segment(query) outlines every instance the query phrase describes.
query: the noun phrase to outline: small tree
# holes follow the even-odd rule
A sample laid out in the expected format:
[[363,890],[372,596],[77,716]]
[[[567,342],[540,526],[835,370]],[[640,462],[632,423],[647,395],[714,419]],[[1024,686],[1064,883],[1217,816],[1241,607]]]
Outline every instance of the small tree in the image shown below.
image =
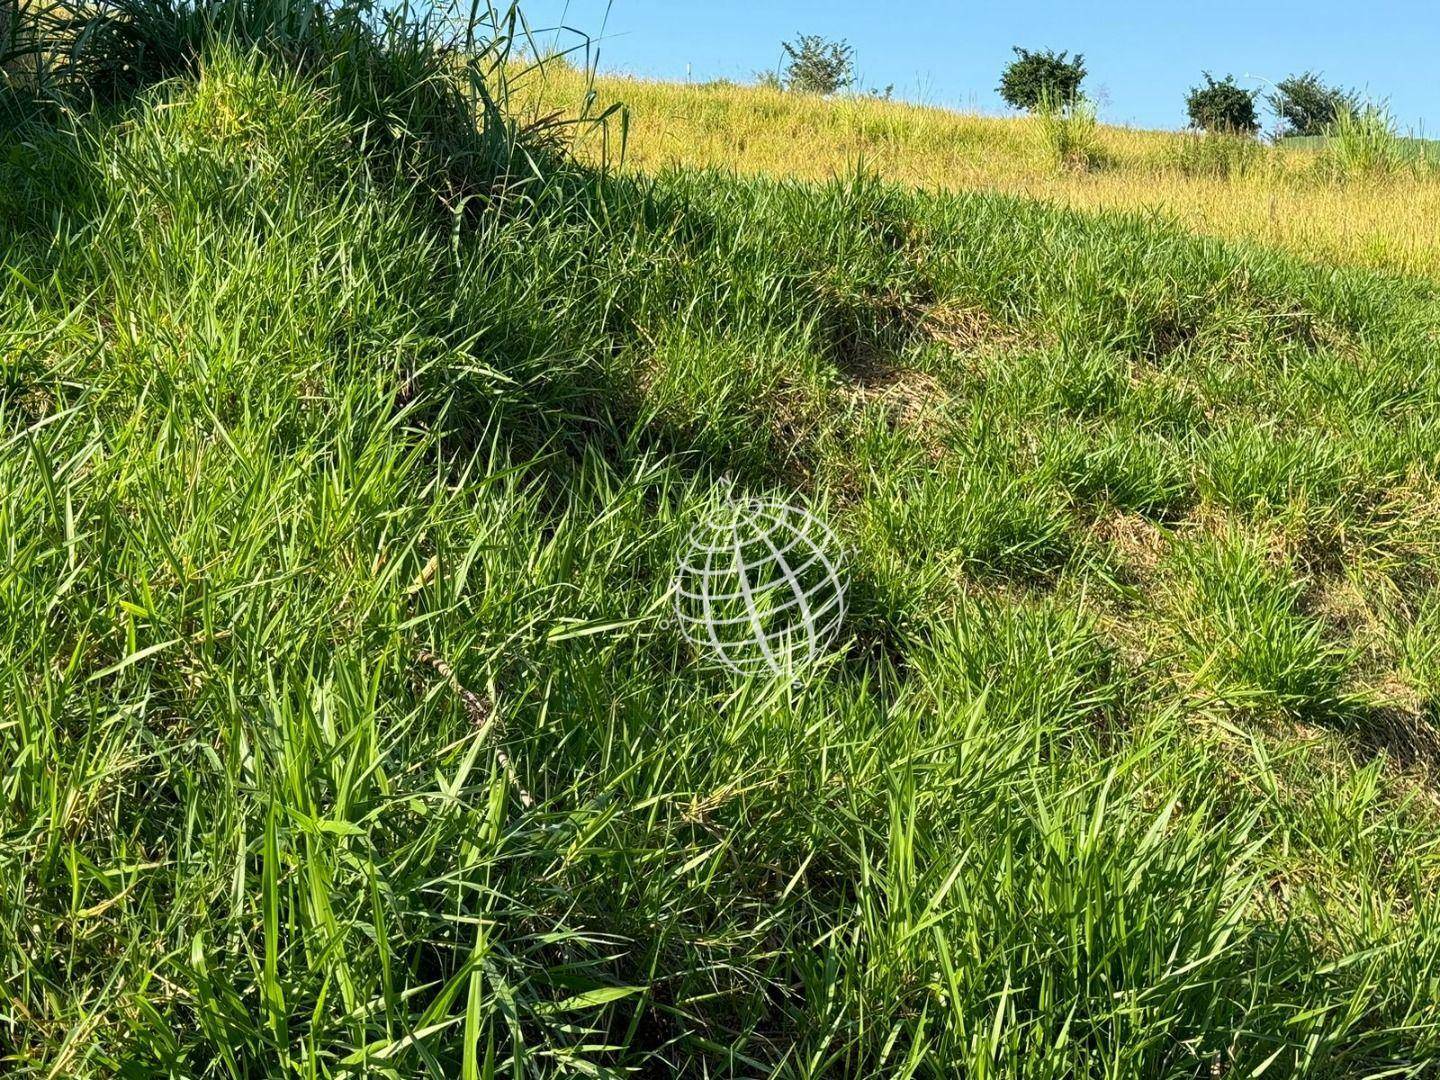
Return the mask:
[[1342,114],[1355,112],[1360,104],[1358,95],[1341,87],[1326,85],[1318,74],[1308,71],[1301,74],[1289,76],[1277,84],[1266,100],[1281,122],[1281,134],[1307,136],[1324,135]]
[[1073,59],[1067,59],[1068,52],[1055,53],[1049,50],[1033,52],[1016,46],[1013,50],[1017,58],[1008,65],[1002,75],[998,91],[1003,100],[1014,108],[1035,111],[1045,100],[1073,103],[1079,98],[1081,84],[1086,74],[1083,55],[1077,53]]
[[853,83],[855,78],[853,48],[844,41],[831,41],[819,35],[802,35],[793,42],[783,42],[782,46],[788,58],[785,68],[785,83],[788,89],[803,93],[832,94]]
[[1259,127],[1255,106],[1256,92],[1241,88],[1229,74],[1219,83],[1206,71],[1204,77],[1206,86],[1191,88],[1187,98],[1188,113],[1192,125],[1208,132],[1253,135]]

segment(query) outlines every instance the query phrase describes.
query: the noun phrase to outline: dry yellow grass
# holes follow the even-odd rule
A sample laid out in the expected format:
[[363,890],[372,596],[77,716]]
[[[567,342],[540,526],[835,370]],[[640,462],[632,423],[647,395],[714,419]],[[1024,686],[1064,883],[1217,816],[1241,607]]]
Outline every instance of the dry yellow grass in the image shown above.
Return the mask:
[[[875,99],[824,99],[730,84],[692,86],[603,76],[594,85],[598,107],[622,101],[630,110],[624,165],[647,172],[673,165],[720,167],[750,174],[818,179],[855,169],[857,161],[893,180],[928,187],[992,190],[1054,201],[1081,210],[1155,211],[1192,231],[1284,247],[1317,261],[1440,276],[1440,176],[1407,172],[1389,179],[1341,182],[1321,176],[1315,152],[1260,148],[1242,177],[1191,175],[1176,163],[1190,135],[1109,127],[1098,129],[1099,145],[1110,164],[1088,173],[1054,167],[1036,121],[1029,118],[994,118]],[[583,74],[562,65],[547,65],[543,73],[532,72],[528,87],[533,109],[575,108],[587,89]],[[598,155],[600,142],[593,134],[581,139],[581,154]]]

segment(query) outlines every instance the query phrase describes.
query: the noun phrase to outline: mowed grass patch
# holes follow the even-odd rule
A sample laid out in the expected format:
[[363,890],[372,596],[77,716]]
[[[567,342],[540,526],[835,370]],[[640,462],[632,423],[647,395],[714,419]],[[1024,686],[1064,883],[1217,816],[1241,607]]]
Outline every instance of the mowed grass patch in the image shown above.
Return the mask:
[[[1306,565],[1280,570],[1247,547],[1184,554],[1131,588],[1141,650],[1115,647],[1096,526],[1118,512],[1154,528],[1165,550],[1207,504],[1201,449],[1217,430],[1262,422],[1264,378],[1223,384],[1222,356],[1253,372],[1313,374],[1285,414],[1287,429],[1345,452],[1398,415],[1412,420],[1406,475],[1427,470],[1423,341],[1435,319],[1424,287],[1355,273],[1322,274],[1260,250],[1210,244],[1125,218],[1088,219],[1006,198],[914,194],[861,174],[818,187],[682,171],[642,179],[451,153],[430,173],[432,142],[377,145],[344,84],[276,57],[212,46],[194,72],[70,129],[38,124],[10,136],[0,160],[36,196],[2,240],[0,411],[0,792],[0,1052],[7,1075],[355,1075],[1191,1076],[1219,1071],[1331,1076],[1432,1069],[1437,1053],[1434,810],[1413,777],[1342,727],[1299,730],[1345,704],[1345,644],[1315,630]],[[776,495],[822,508],[852,553],[854,609],[841,648],[806,682],[735,680],[705,664],[667,616],[674,562],[701,516],[730,492]],[[1299,331],[1251,332],[1267,314],[1297,310],[1373,354],[1368,393],[1351,394],[1323,341]],[[1236,497],[1224,512],[1257,529],[1312,496],[1269,470],[1264,504]],[[912,371],[931,394],[913,414],[877,392]],[[1428,558],[1410,545],[1373,569],[1398,589]],[[949,310],[1004,334],[936,335],[932,318]],[[1183,629],[1196,643],[1174,656],[1160,646]],[[456,174],[477,194],[457,209]]]

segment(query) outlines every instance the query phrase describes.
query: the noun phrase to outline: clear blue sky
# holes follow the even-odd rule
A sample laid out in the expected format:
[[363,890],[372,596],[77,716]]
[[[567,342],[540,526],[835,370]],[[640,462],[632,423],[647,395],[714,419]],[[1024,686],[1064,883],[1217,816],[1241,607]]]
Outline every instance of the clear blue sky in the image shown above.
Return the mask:
[[781,41],[803,31],[847,40],[854,46],[865,86],[895,85],[896,95],[933,104],[995,112],[1004,110],[994,90],[1012,45],[1081,51],[1088,66],[1087,90],[1102,101],[1102,115],[1110,122],[1169,128],[1184,126],[1184,94],[1204,70],[1277,79],[1308,68],[1388,102],[1398,124],[1409,129],[1423,124],[1427,135],[1440,135],[1440,0],[1380,0],[1366,4],[1331,0],[1144,2],[1036,2],[966,3],[955,0],[612,0],[521,0],[528,19],[536,26],[555,26],[560,19],[598,39],[601,69],[667,79],[684,79],[688,62],[694,79],[750,79],[756,70],[778,65]]

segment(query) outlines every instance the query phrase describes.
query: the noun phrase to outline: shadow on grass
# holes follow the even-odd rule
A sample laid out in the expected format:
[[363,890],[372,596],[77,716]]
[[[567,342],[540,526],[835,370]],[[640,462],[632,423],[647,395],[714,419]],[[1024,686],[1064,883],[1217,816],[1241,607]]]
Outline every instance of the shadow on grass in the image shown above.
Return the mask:
[[1345,736],[1357,752],[1369,757],[1382,757],[1404,770],[1422,772],[1432,783],[1440,779],[1440,701],[1432,698],[1424,702],[1418,712],[1394,706],[1378,705],[1357,708],[1354,713],[1331,725]]

